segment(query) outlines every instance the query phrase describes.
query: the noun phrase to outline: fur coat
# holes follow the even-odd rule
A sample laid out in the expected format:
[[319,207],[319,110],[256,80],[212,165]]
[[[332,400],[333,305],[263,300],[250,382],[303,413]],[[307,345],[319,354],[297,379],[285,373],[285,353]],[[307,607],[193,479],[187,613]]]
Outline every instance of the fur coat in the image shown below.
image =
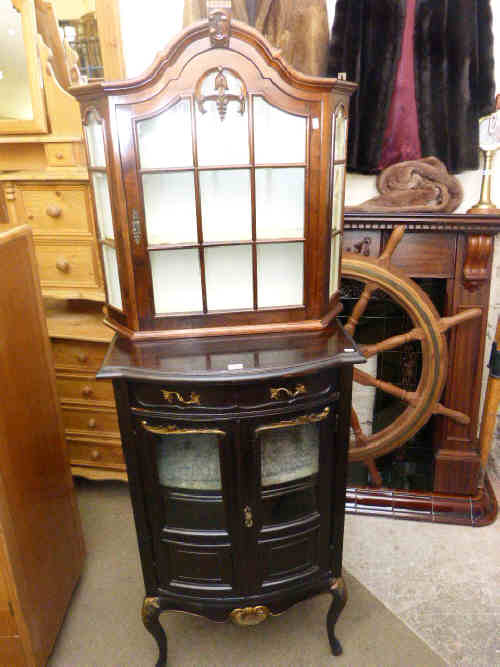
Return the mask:
[[[435,156],[443,162],[451,173],[478,168],[478,118],[495,109],[494,91],[492,16],[489,0],[417,0],[415,14],[414,49],[415,91],[422,156]],[[351,102],[349,133],[349,169],[365,173],[377,172],[401,46],[405,15],[406,0],[337,0],[329,57],[329,75],[334,76],[339,72],[346,72],[348,80],[357,81],[360,87]]]
[[[254,27],[258,30],[276,47],[280,48],[284,59],[296,69],[304,73],[320,76],[325,76],[327,66],[329,34],[328,18],[325,0],[258,0],[256,4],[256,14]],[[184,11],[184,27],[207,16],[206,0],[185,0]],[[246,0],[232,0],[232,17],[238,20],[250,23]]]

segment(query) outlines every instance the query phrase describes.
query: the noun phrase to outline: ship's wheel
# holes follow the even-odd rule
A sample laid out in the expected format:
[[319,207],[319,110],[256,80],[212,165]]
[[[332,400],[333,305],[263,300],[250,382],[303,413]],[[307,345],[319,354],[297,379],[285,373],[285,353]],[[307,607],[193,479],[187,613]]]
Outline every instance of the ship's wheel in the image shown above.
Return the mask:
[[425,292],[409,277],[402,271],[391,265],[391,257],[404,234],[405,226],[398,226],[394,230],[381,255],[376,260],[345,251],[342,256],[342,277],[362,283],[363,287],[360,295],[344,327],[356,339],[356,328],[375,292],[381,290],[405,311],[414,326],[409,331],[372,344],[361,345],[361,351],[368,358],[382,352],[393,350],[414,341],[418,341],[421,349],[421,370],[416,389],[408,391],[392,383],[374,377],[360,367],[354,368],[354,382],[378,389],[402,401],[407,406],[388,426],[370,434],[364,434],[354,406],[351,415],[351,438],[349,452],[349,461],[362,461],[369,467],[372,486],[382,486],[381,476],[376,466],[375,459],[401,446],[420,430],[433,415],[442,415],[462,424],[468,424],[470,419],[467,415],[444,406],[440,400],[445,385],[448,369],[447,341],[444,333],[450,328],[481,315],[480,308],[469,309],[450,317],[441,317]]

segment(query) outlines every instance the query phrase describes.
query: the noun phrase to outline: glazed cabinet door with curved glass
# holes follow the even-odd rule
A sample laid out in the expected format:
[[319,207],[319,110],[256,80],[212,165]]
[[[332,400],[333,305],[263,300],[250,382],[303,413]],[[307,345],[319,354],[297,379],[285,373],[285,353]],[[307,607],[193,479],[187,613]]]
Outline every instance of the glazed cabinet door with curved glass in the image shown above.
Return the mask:
[[251,425],[257,471],[256,522],[256,534],[257,590],[269,590],[298,581],[328,569],[330,565],[321,546],[329,541],[331,496],[330,485],[334,445],[332,441],[333,424],[336,418],[334,403],[277,420],[268,418]]
[[227,424],[187,422],[172,419],[141,419],[138,426],[141,444],[146,451],[146,488],[149,495],[150,519],[158,580],[158,586],[179,592],[189,593],[197,590],[209,595],[231,592],[235,587],[235,574],[233,570],[231,551],[233,546],[230,511],[233,503],[230,494],[234,460],[234,436],[232,428]]

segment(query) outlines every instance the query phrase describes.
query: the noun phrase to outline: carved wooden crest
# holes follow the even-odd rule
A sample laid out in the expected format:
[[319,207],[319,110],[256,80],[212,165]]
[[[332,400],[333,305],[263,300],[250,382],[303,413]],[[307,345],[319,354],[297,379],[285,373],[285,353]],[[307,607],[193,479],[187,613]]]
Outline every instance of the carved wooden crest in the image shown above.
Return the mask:
[[227,48],[229,44],[230,34],[231,33],[230,14],[227,10],[218,9],[209,13],[208,19],[209,21],[209,34],[212,47],[218,47]]
[[[227,79],[224,73],[226,71],[224,67],[218,67],[214,86],[216,93],[209,95],[202,95],[201,91],[203,83],[207,77],[215,71],[213,70],[208,71],[198,82],[196,87],[195,96],[199,109],[202,114],[206,113],[205,102],[215,102],[221,121],[223,121],[226,115],[228,104],[233,101],[239,103],[239,113],[243,116],[246,106],[246,100],[247,92],[246,87],[239,77],[237,77],[240,82],[240,91],[239,95],[228,93],[229,87]],[[232,76],[237,76],[232,70],[231,72]]]

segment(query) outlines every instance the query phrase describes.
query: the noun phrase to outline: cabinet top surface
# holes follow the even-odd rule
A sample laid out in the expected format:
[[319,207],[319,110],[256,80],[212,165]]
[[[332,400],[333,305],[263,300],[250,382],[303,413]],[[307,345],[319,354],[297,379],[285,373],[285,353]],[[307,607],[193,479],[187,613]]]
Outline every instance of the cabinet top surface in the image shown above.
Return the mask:
[[285,374],[295,374],[363,362],[364,358],[351,337],[335,322],[326,330],[318,334],[300,333],[192,338],[152,342],[135,343],[117,335],[111,345],[97,378],[121,378],[158,381],[235,382],[279,376]]

